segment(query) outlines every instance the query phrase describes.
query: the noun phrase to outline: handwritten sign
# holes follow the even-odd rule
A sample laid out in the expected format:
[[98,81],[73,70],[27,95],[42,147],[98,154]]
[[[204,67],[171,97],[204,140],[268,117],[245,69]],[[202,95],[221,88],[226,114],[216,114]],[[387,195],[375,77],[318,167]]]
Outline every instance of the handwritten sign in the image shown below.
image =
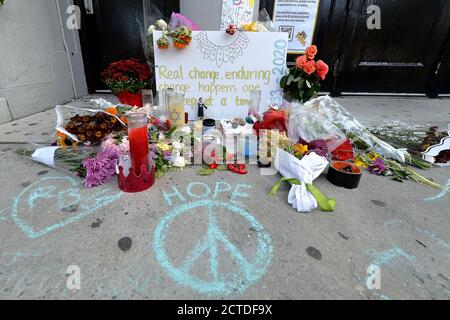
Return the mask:
[[276,28],[279,32],[285,32],[289,34],[289,53],[302,53],[311,45],[313,40],[320,0],[275,0],[273,20]]
[[[265,111],[270,104],[281,104],[283,91],[279,87],[279,81],[286,71],[286,60],[288,45],[286,33],[273,33],[269,32],[261,33],[239,32],[232,37],[224,32],[213,31],[211,32],[193,32],[193,40],[190,46],[182,50],[172,48],[168,50],[155,49],[155,74],[157,89],[173,88],[176,92],[184,92],[186,96],[186,110],[189,114],[189,120],[197,120],[198,110],[198,100],[201,96],[208,107],[205,116],[219,120],[247,116],[251,90],[262,90],[261,111]],[[162,33],[156,33],[155,40],[155,48],[157,48],[156,42]]]

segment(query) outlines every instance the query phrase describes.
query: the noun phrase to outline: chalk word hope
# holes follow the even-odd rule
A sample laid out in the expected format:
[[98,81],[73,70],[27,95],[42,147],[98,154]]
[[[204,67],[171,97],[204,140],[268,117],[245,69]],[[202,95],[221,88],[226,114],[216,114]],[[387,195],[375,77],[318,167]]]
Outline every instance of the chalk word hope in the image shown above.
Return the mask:
[[[250,197],[244,190],[249,190],[252,186],[239,184],[234,188],[227,182],[217,182],[213,190],[206,184],[194,181],[187,186],[186,195],[182,194],[175,186],[171,192],[163,192],[164,199],[172,209],[165,216],[155,230],[153,241],[155,257],[165,271],[175,283],[188,287],[202,294],[213,295],[222,295],[239,294],[243,292],[251,285],[257,282],[265,273],[272,259],[272,250],[271,238],[264,230],[263,226],[249,213],[237,205],[238,199]],[[183,225],[192,223],[195,228],[196,215],[206,214],[208,225],[204,234],[191,251],[187,253],[181,264],[177,266],[170,258],[175,254],[166,252],[168,248],[166,244],[174,221],[183,221]],[[231,216],[230,220],[238,224],[244,222],[244,230],[253,230],[256,235],[255,253],[244,254],[236,242],[232,242],[220,226],[218,209],[221,217]],[[200,265],[199,259],[204,255],[209,257],[204,268],[209,269],[209,272],[202,272],[201,277],[193,272],[194,267]],[[232,270],[226,272],[218,265],[224,261],[232,261],[234,266]],[[230,195],[231,202],[225,202],[217,199],[227,193]],[[181,204],[175,206],[176,199]],[[187,202],[189,197],[194,202]]]

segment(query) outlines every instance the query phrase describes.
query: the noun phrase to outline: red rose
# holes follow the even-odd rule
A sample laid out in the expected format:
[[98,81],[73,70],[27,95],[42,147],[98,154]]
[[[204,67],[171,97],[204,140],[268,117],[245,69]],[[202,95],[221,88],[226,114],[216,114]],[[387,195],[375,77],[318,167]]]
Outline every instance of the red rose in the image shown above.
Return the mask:
[[313,74],[316,70],[316,65],[314,61],[312,60],[311,60],[307,62],[304,67],[303,70],[305,72],[309,75]]
[[303,69],[307,62],[307,57],[304,55],[297,57],[296,62],[296,67],[299,69]]
[[325,78],[329,71],[329,67],[326,63],[321,60],[318,60],[316,63],[317,74],[321,80],[325,80]]
[[317,46],[313,45],[311,46],[306,49],[306,55],[308,59],[312,60],[314,59],[318,52]]

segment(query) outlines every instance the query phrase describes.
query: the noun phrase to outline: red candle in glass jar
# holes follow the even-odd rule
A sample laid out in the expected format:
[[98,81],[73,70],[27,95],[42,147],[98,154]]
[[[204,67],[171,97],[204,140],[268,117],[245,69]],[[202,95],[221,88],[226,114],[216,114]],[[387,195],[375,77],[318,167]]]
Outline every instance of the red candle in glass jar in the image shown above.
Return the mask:
[[141,173],[142,167],[144,166],[148,169],[149,143],[147,120],[146,114],[142,113],[131,113],[127,115],[128,132],[130,147],[130,153],[132,166],[136,175],[139,176]]

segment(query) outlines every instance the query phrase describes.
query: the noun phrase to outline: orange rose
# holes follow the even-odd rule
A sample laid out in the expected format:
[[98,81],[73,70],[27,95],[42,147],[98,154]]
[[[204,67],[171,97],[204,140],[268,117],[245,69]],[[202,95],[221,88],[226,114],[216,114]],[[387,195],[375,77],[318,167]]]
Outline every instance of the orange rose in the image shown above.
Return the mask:
[[316,63],[317,74],[321,80],[325,80],[325,78],[329,71],[329,67],[326,63],[321,60],[318,60]]
[[318,52],[317,46],[313,45],[311,46],[306,49],[306,53],[305,53],[308,59],[313,60],[317,54]]
[[304,55],[297,57],[296,62],[296,67],[299,69],[303,69],[307,62],[308,61],[306,56]]
[[305,72],[309,75],[313,74],[316,70],[316,65],[314,61],[312,60],[311,60],[307,62],[304,67],[303,70]]

